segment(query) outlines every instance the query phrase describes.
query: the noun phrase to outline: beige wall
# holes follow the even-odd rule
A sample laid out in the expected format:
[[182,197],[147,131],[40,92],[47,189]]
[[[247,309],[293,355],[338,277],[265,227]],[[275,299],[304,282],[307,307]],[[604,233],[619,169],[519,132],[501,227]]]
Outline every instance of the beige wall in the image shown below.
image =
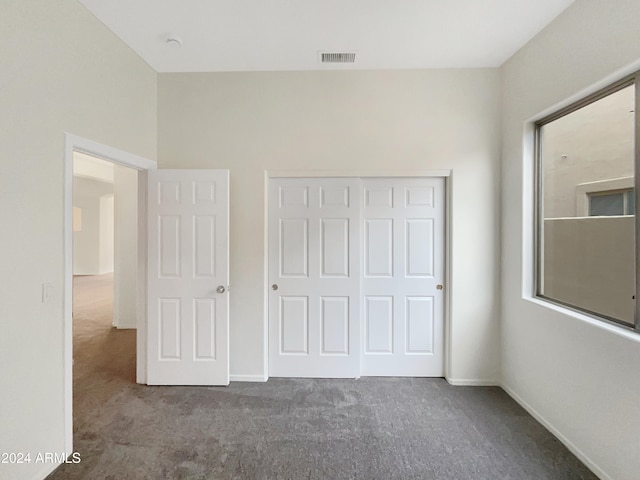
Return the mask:
[[533,177],[531,119],[551,112],[555,105],[588,88],[594,89],[621,75],[615,72],[633,63],[640,70],[640,3],[636,0],[619,0],[613,3],[596,0],[577,0],[573,4],[502,67],[502,209],[502,307],[501,333],[502,379],[504,387],[540,419],[603,478],[635,480],[640,470],[638,451],[640,377],[633,366],[640,365],[640,337],[636,334],[552,308],[530,299],[532,290],[533,214],[532,193]]
[[115,164],[114,169],[115,228],[115,243],[114,247],[115,255],[114,284],[114,325],[119,328],[136,328],[137,322],[137,289],[138,257],[137,253],[138,231],[138,171]]
[[583,216],[585,212],[580,211],[576,188],[579,184],[633,176],[634,122],[634,91],[631,87],[604,98],[579,110],[546,125],[543,130],[542,143],[544,174],[544,217],[549,218]]
[[104,197],[111,196],[111,206],[113,206],[113,184],[81,177],[74,177],[73,206],[81,209],[82,227],[80,231],[73,231],[73,275],[94,275],[112,272],[114,267],[113,256],[113,230],[114,216],[113,208],[109,209]]
[[100,198],[99,206],[100,214],[100,236],[101,240],[100,245],[100,273],[108,273],[113,271],[114,259],[114,199],[113,195],[107,195]]
[[451,339],[453,356],[449,373],[451,380],[497,382],[499,373],[498,337],[499,175],[498,142],[499,77],[496,69],[464,70],[159,74],[159,167],[164,168],[222,168],[231,170],[231,282],[230,309],[231,375],[262,376],[265,372],[265,194],[265,170],[397,171],[404,170],[452,169],[452,264],[448,286],[453,299],[451,314]]
[[543,291],[545,296],[574,305],[621,320],[633,325],[634,321],[634,303],[633,298],[635,285],[634,252],[634,217],[587,217],[576,218],[549,219],[544,222],[544,280]]
[[[0,167],[0,215],[5,225],[0,236],[3,253],[0,257],[0,362],[0,383],[2,390],[0,397],[0,452],[11,452],[64,452],[63,399],[63,244],[63,167],[65,131],[153,159],[156,155],[156,74],[75,0],[46,1],[42,0],[7,0],[2,2],[0,27],[5,39],[0,46]],[[4,479],[40,478],[56,465],[31,463],[27,465],[0,465],[0,476]],[[41,303],[42,282],[53,284],[51,300]]]

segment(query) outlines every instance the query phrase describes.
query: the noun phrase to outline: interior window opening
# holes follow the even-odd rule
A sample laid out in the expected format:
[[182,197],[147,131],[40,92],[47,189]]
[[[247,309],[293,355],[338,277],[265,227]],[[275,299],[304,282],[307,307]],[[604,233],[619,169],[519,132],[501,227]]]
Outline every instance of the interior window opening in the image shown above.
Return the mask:
[[636,95],[635,76],[537,123],[537,201],[536,296],[589,314],[602,319],[636,329],[636,255],[637,247],[635,209],[635,195],[636,157],[635,136],[637,120],[635,111]]

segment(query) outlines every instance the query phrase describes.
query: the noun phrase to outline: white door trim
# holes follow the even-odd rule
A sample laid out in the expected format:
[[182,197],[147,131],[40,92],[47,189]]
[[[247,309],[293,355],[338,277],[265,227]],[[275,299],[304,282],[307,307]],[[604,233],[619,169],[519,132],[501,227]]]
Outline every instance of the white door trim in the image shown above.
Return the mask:
[[448,177],[452,175],[452,170],[448,169],[436,169],[432,170],[332,170],[272,170],[266,172],[267,178],[315,178],[319,177],[330,178],[367,178],[386,177],[390,178],[397,177]]
[[[143,173],[139,178],[138,201],[139,218],[146,218],[146,170],[157,169],[157,162],[69,133],[65,133],[63,203],[63,336],[64,382],[63,398],[64,410],[65,451],[70,454],[73,450],[73,328],[72,317],[73,255],[72,244],[73,240],[72,225],[73,190],[73,152],[85,153],[98,158],[138,170]],[[138,293],[137,370],[137,383],[146,383],[146,316],[142,310],[147,288],[142,288]],[[146,222],[139,222],[138,249],[144,248],[146,253]],[[146,286],[146,268],[143,268],[145,277],[139,279],[140,285]]]
[[451,337],[451,315],[452,281],[451,255],[452,249],[452,197],[453,169],[428,169],[426,170],[265,170],[264,179],[264,224],[263,241],[264,251],[263,290],[264,294],[263,311],[263,349],[264,381],[269,379],[269,277],[268,262],[269,246],[268,242],[269,208],[268,196],[269,192],[269,179],[274,178],[315,178],[322,177],[347,178],[406,177],[410,178],[423,177],[445,177],[445,237],[444,246],[445,250],[444,269],[445,294],[444,303],[444,350],[443,355],[445,380],[450,378],[452,350]]

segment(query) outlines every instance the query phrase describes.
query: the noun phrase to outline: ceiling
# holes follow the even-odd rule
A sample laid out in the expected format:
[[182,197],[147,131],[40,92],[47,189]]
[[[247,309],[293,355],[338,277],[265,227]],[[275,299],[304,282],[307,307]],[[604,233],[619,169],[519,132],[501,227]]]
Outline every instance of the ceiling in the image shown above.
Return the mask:
[[[255,71],[294,70],[442,68],[498,67],[574,1],[567,0],[78,0],[158,72]],[[354,64],[322,64],[317,60],[320,52],[357,52]],[[182,41],[182,47],[171,46],[167,41],[172,36]]]

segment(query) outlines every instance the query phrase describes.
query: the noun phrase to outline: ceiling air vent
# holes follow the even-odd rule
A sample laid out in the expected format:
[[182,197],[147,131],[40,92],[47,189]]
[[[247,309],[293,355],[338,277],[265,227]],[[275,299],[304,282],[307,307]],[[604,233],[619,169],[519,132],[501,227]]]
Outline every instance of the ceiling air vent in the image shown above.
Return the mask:
[[320,52],[320,59],[321,63],[355,63],[355,58],[356,52]]

